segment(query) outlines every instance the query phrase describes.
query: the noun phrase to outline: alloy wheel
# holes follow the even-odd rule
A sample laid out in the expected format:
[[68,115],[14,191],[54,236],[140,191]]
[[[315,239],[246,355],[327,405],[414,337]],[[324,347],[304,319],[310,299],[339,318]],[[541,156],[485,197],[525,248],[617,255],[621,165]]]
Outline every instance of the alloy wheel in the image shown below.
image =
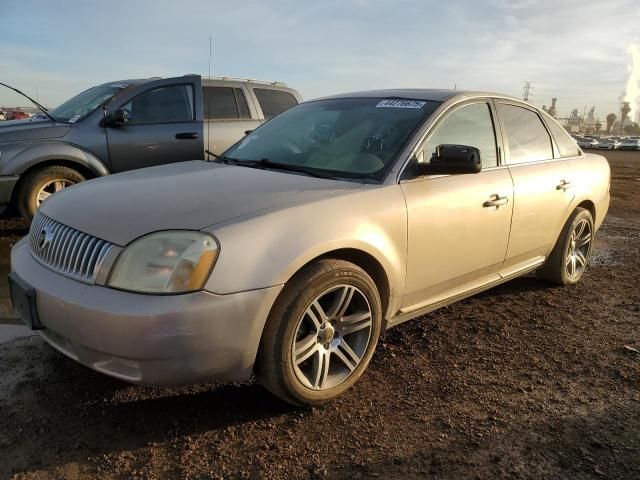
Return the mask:
[[582,274],[586,267],[590,251],[593,236],[591,224],[587,219],[582,219],[577,223],[572,232],[569,243],[566,257],[565,266],[568,276],[572,278],[578,277]]
[[334,387],[345,381],[356,369],[361,362],[371,339],[372,329],[372,311],[369,303],[362,291],[352,285],[343,284],[331,287],[317,296],[309,305],[298,322],[291,348],[294,371],[298,380],[306,387],[315,390],[326,390]]
[[65,188],[75,184],[75,183],[67,179],[55,179],[47,182],[38,190],[36,197],[36,203],[38,207],[50,196],[55,193]]

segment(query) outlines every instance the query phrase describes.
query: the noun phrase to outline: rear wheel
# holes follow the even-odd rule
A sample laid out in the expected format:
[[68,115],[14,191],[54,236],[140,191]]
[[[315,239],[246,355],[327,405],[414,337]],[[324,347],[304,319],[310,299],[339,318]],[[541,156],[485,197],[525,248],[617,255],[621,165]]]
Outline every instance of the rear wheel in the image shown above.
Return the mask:
[[574,211],[562,230],[560,237],[545,264],[538,272],[538,276],[551,282],[563,285],[571,285],[578,282],[586,269],[594,237],[594,228],[593,217],[589,211],[579,207]]
[[282,399],[292,404],[312,406],[334,399],[353,385],[365,370],[374,352],[380,332],[382,315],[380,298],[374,282],[365,271],[350,262],[332,259],[323,259],[307,267],[291,280],[274,306],[267,322],[261,343],[258,361],[258,375],[265,387]]
[[17,206],[20,213],[25,219],[31,219],[40,205],[53,194],[70,186],[81,182],[85,180],[84,176],[75,170],[64,166],[49,166],[35,171],[28,174],[22,181],[17,194]]

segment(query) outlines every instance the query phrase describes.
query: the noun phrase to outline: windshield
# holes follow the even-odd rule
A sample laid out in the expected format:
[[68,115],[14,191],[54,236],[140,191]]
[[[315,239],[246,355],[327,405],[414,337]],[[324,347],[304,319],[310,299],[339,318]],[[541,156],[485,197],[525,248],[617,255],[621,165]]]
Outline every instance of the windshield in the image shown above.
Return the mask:
[[401,149],[423,120],[435,110],[440,102],[394,99],[370,98],[346,98],[315,101],[299,105],[275,117],[225,152],[225,156],[239,160],[266,160],[326,172],[336,177],[365,178],[381,179]]
[[57,121],[73,123],[90,113],[103,103],[111,98],[123,89],[130,85],[119,83],[117,84],[110,84],[93,87],[77,95],[56,108],[49,112]]

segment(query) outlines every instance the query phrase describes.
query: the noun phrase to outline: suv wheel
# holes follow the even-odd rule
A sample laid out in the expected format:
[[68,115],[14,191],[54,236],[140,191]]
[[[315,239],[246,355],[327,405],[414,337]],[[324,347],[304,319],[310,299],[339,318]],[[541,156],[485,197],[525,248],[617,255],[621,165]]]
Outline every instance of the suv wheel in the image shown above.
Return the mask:
[[25,219],[32,219],[36,211],[40,204],[53,194],[67,187],[84,181],[85,177],[75,170],[64,166],[49,166],[28,174],[22,182],[17,195],[17,206],[20,213]]
[[363,269],[349,262],[333,259],[323,259],[308,266],[290,281],[271,311],[262,337],[258,361],[258,375],[264,386],[283,400],[298,405],[312,406],[334,399],[353,385],[365,370],[374,352],[380,332],[382,319],[381,301],[375,283]]
[[572,285],[577,283],[586,269],[594,237],[594,227],[593,218],[590,212],[583,208],[577,208],[572,214],[563,229],[559,239],[545,264],[537,273],[540,278],[562,285]]

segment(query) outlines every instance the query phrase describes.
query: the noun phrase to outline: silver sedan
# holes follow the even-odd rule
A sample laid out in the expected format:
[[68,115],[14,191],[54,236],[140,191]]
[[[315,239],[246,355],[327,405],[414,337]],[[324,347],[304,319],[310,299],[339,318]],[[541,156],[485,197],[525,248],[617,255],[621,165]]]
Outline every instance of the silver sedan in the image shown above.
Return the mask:
[[595,232],[602,223],[609,205],[609,166],[603,157],[583,152],[556,121],[538,109],[515,98],[495,94],[434,90],[383,90],[336,96],[303,103],[265,123],[211,162],[193,161],[119,174],[72,186],[42,202],[28,234],[12,251],[11,291],[16,309],[25,322],[55,348],[88,367],[128,382],[157,385],[187,384],[212,380],[243,381],[255,373],[268,389],[286,401],[309,406],[335,398],[353,385],[365,370],[384,330],[534,270],[544,279],[567,286],[578,282],[587,266]]

